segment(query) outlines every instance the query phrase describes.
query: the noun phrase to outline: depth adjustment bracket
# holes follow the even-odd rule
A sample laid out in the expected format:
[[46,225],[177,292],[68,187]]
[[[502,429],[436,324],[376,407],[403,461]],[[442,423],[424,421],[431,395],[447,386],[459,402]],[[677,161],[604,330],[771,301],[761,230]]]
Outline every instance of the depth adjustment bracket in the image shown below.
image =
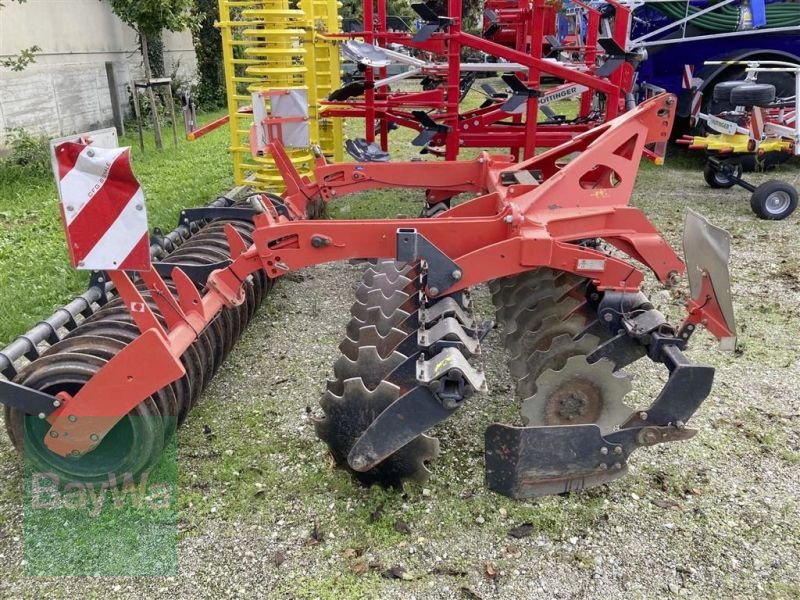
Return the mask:
[[397,228],[397,260],[403,262],[412,262],[418,259],[424,260],[427,266],[427,290],[431,296],[437,296],[452,286],[463,277],[463,273],[459,266],[445,254],[441,250],[413,228]]
[[445,347],[432,359],[426,360],[421,356],[417,363],[417,381],[422,385],[426,386],[446,409],[453,409],[458,407],[476,391],[482,391],[486,389],[485,375],[470,365],[463,353],[455,347]]
[[253,217],[260,212],[252,208],[228,207],[200,207],[198,208],[191,208],[182,210],[179,216],[179,221],[178,226],[185,225],[205,220],[224,219],[248,221],[252,221]]
[[41,419],[45,418],[55,411],[63,403],[59,398],[34,389],[17,384],[13,382],[0,380],[0,404],[4,405],[28,415],[35,416]]
[[154,262],[152,265],[153,269],[163,278],[171,278],[173,270],[177,268],[184,272],[189,278],[194,283],[200,287],[205,287],[212,272],[217,270],[226,268],[232,264],[231,260],[228,259],[205,265],[197,265],[178,263]]

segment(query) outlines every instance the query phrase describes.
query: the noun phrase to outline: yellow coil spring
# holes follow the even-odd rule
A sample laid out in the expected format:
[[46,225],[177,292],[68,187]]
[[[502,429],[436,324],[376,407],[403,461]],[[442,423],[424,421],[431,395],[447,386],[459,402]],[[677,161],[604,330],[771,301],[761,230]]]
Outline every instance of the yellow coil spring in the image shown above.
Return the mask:
[[[275,89],[308,89],[310,105],[312,102],[312,86],[308,86],[307,47],[303,42],[307,34],[307,17],[302,9],[290,9],[288,0],[220,0],[220,25],[223,41],[223,53],[230,120],[231,145],[234,167],[234,178],[237,184],[248,184],[261,189],[279,191],[283,189],[283,180],[270,157],[252,157],[249,145],[249,133],[253,120],[251,114],[239,113],[240,109],[251,105],[253,92]],[[314,160],[309,148],[288,150],[290,158],[302,175],[313,176]],[[315,111],[310,117],[309,124],[312,143],[319,143]]]
[[341,31],[341,19],[338,13],[341,3],[337,0],[299,0],[298,5],[307,16],[307,34],[305,39],[312,55],[306,59],[306,65],[309,70],[308,80],[314,82],[313,89],[314,103],[310,94],[309,101],[312,117],[318,123],[319,145],[324,155],[336,161],[343,161],[343,121],[338,118],[320,118],[318,102],[325,100],[333,90],[338,89],[341,84],[341,67],[338,47],[334,41],[324,35]]

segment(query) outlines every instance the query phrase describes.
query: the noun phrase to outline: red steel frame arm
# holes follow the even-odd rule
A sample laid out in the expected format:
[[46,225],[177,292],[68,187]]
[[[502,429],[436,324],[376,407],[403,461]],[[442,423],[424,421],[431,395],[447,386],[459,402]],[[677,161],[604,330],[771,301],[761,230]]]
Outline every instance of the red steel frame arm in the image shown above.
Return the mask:
[[324,201],[331,201],[336,197],[357,192],[385,188],[414,188],[447,190],[455,193],[468,192],[479,194],[486,193],[487,166],[491,160],[488,154],[482,152],[480,157],[471,161],[455,161],[448,163],[446,170],[441,168],[441,162],[396,162],[367,164],[353,163],[341,163],[325,165],[315,170],[315,184],[306,187],[302,192],[297,191],[286,194],[286,199],[294,201],[297,194],[317,193]]
[[561,66],[551,61],[535,58],[527,54],[461,31],[460,35],[463,44],[473,48],[528,67],[532,67],[550,75],[572,82],[585,85],[598,91],[613,94],[617,88],[609,81],[587,73]]
[[[450,293],[485,281],[541,267],[557,268],[591,278],[600,289],[637,291],[644,275],[623,259],[574,243],[600,236],[651,268],[662,281],[669,282],[684,266],[641,212],[627,205],[642,146],[671,125],[675,98],[660,96],[603,128],[606,135],[590,134],[566,148],[585,146],[586,151],[542,183],[503,185],[500,173],[528,168],[564,155],[565,149],[513,166],[502,160],[497,163],[456,163],[456,168],[484,177],[480,184],[490,192],[459,205],[435,219],[340,221],[290,221],[274,212],[259,213],[254,219],[253,243],[249,248],[231,226],[225,228],[233,260],[232,264],[209,275],[207,293],[202,295],[177,267],[172,274],[177,291],[176,299],[155,271],[141,274],[167,325],[163,327],[126,274],[114,271],[111,276],[142,335],[107,363],[73,398],[64,398],[64,404],[49,416],[51,427],[44,443],[62,457],[89,452],[114,425],[144,399],[184,374],[179,358],[224,306],[238,306],[244,301],[243,283],[249,275],[261,269],[274,278],[310,265],[352,258],[396,257],[399,231],[414,229],[449,257],[462,273],[454,285],[437,293]],[[593,173],[600,162],[606,162],[622,176],[625,185],[597,188],[611,178],[594,177],[589,188],[580,186],[581,174]],[[298,193],[314,189],[315,184],[297,176],[291,162],[275,161]],[[692,322],[709,321],[716,330],[713,298],[708,306],[690,306]],[[438,171],[449,186],[455,181],[444,177],[452,163],[432,163],[428,179]],[[396,182],[388,187],[404,187],[406,182]]]

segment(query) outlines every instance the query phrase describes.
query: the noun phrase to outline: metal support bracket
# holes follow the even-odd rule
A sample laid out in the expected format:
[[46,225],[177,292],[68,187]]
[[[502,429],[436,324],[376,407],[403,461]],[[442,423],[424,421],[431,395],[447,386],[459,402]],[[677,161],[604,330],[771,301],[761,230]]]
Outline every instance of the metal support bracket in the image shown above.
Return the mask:
[[476,390],[485,388],[484,375],[472,368],[458,349],[450,347],[444,349],[432,359],[426,361],[420,356],[419,360],[408,359],[393,371],[402,380],[409,375],[408,370],[415,369],[419,383],[406,391],[376,418],[355,442],[348,456],[348,464],[355,470],[361,472],[368,471],[418,436],[450,416]]
[[426,348],[442,342],[451,342],[460,348],[463,352],[469,356],[474,356],[480,353],[480,344],[478,339],[465,330],[456,318],[452,317],[445,317],[439,321],[429,329],[422,328],[417,330],[417,342],[419,346]]
[[417,363],[417,381],[431,389],[447,408],[454,408],[461,404],[476,391],[485,391],[487,387],[484,373],[470,365],[463,353],[459,349],[452,347],[443,348],[435,357],[425,361],[421,356]]
[[623,476],[627,471],[627,460],[635,449],[656,444],[688,439],[695,435],[695,430],[670,426],[644,426],[628,427],[603,436],[599,427],[593,424],[567,426],[517,427],[494,423],[487,428],[485,435],[486,485],[491,489],[503,495],[517,499],[573,492],[610,482]]
[[419,313],[420,322],[426,325],[433,323],[443,318],[450,317],[456,318],[464,328],[471,330],[475,330],[475,322],[473,317],[452,297],[447,297],[436,302],[431,306],[427,308],[420,308]]
[[153,267],[160,276],[170,278],[174,269],[177,268],[184,272],[192,282],[201,287],[205,287],[209,278],[210,274],[216,270],[225,268],[232,264],[232,260],[225,260],[214,263],[205,265],[194,265],[178,263],[171,263],[161,262],[153,263]]
[[188,225],[192,223],[205,220],[222,219],[252,221],[253,217],[259,212],[251,208],[227,207],[197,207],[182,210],[179,216],[179,221],[178,226],[183,225]]
[[427,292],[433,297],[438,296],[461,279],[463,273],[459,266],[425,237],[412,228],[398,228],[397,233],[397,260],[404,262],[413,262],[419,259],[424,260],[427,266]]
[[43,419],[48,416],[53,412],[61,405],[61,401],[56,397],[12,382],[0,380],[0,403],[28,415],[36,416]]

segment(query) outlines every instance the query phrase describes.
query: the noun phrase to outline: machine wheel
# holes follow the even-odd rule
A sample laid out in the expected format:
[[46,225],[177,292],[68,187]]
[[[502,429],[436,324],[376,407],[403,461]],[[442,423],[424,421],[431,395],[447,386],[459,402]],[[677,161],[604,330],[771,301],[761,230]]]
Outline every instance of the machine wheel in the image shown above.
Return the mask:
[[750,201],[752,210],[758,217],[769,220],[780,220],[784,219],[793,213],[797,206],[798,200],[797,190],[791,185],[785,182],[776,180],[770,180],[758,186],[752,195]]
[[[727,189],[733,187],[735,183],[729,176],[719,170],[712,162],[708,161],[705,165],[703,174],[706,182],[710,187],[717,189]],[[742,167],[739,163],[733,166],[733,175],[740,178],[742,174]]]
[[747,84],[747,82],[740,80],[736,80],[734,81],[724,81],[715,85],[713,89],[713,100],[716,102],[721,102],[730,103],[731,93],[733,89]]
[[730,102],[735,106],[743,106],[748,107],[757,106],[762,107],[767,106],[775,100],[776,94],[776,87],[770,84],[748,84],[736,86],[730,91]]
[[[122,477],[127,474],[136,475],[150,468],[157,463],[165,444],[164,419],[154,399],[149,397],[118,422],[98,444],[96,449],[80,457],[63,457],[50,451],[44,441],[50,429],[48,422],[5,407],[5,421],[11,438],[25,457],[27,466],[36,472],[55,474],[63,482],[97,483],[107,481],[110,474]],[[71,352],[61,352],[38,359],[19,372],[16,382],[26,386],[50,394],[65,392],[74,395],[107,361],[99,357]]]

